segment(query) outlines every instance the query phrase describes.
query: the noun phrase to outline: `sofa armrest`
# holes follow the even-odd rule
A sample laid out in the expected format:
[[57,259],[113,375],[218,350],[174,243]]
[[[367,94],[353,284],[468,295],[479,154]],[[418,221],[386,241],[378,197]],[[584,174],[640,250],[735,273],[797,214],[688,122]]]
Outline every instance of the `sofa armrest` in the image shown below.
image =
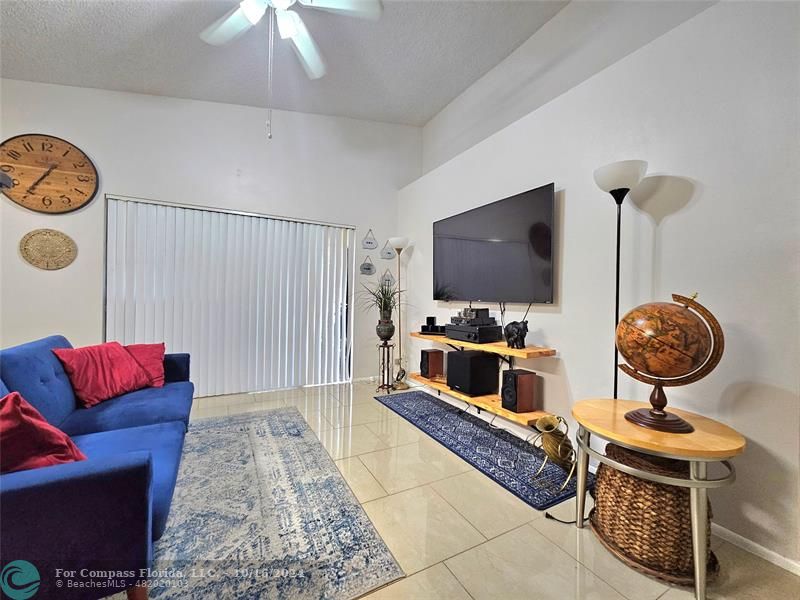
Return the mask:
[[165,379],[165,383],[185,381],[190,381],[190,355],[187,353],[173,353],[171,354],[165,354],[164,359]]
[[[133,452],[118,455],[0,475],[0,553],[5,561],[23,559],[33,564],[39,571],[42,582],[36,598],[100,598],[133,585],[142,578],[142,570],[149,567],[152,559],[152,463],[150,452]],[[93,579],[81,574],[82,570],[120,572],[120,577]],[[90,581],[95,585],[70,586],[68,581]]]

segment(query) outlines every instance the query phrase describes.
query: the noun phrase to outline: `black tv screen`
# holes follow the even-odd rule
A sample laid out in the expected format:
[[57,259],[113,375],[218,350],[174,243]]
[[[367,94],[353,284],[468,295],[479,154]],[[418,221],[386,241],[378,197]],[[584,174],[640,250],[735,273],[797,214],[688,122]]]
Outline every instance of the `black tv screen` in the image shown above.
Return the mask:
[[433,223],[433,253],[434,299],[445,301],[469,301],[527,303],[553,303],[553,241],[554,185],[552,183]]

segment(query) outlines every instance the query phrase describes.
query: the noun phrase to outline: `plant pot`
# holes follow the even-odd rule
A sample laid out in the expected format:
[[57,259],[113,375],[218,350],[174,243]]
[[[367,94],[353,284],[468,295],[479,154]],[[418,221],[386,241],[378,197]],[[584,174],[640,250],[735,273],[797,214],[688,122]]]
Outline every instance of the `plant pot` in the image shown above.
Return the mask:
[[383,319],[383,318],[378,321],[376,328],[376,332],[380,340],[384,342],[388,342],[393,336],[395,332],[395,325],[391,319]]

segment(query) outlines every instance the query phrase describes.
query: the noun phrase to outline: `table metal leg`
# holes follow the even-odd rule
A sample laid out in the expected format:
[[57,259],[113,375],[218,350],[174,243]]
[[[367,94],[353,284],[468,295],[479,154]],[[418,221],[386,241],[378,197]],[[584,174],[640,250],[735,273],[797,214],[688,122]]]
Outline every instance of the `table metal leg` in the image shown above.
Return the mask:
[[[707,488],[694,488],[690,489],[690,503],[695,586],[695,600],[705,600],[706,596],[707,538],[707,523],[708,515]],[[698,461],[690,463],[690,475],[692,480],[707,480],[707,463]]]
[[590,433],[584,427],[580,426],[578,430],[578,437],[576,485],[576,527],[583,528],[587,477],[588,469],[588,461],[589,457],[587,453],[583,448],[583,445],[588,446]]

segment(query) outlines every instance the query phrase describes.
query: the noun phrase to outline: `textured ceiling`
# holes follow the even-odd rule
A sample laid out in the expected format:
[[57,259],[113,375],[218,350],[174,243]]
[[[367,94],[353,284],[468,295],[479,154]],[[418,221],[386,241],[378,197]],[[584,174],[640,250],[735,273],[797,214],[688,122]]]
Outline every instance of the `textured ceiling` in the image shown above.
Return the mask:
[[[421,126],[466,88],[503,59],[557,13],[567,2],[550,1],[387,1],[380,21],[365,21],[296,6],[329,64],[327,76],[317,81],[308,80],[288,43],[276,36],[274,103],[275,108]],[[113,0],[1,0],[0,5],[0,73],[7,78],[266,107],[266,20],[226,47],[209,47],[198,38],[198,32],[235,5],[237,1]]]

